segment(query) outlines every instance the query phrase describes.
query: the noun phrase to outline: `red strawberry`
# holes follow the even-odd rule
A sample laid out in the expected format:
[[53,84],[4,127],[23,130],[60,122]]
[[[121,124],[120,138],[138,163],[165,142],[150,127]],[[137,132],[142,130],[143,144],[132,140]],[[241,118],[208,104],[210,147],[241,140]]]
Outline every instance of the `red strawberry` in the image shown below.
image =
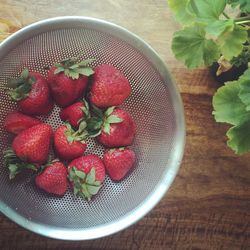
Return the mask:
[[66,121],[68,121],[74,128],[78,128],[81,121],[82,120],[87,119],[89,116],[89,110],[88,103],[84,100],[85,101],[80,101],[73,104],[61,110],[59,115],[60,115],[61,120]]
[[36,175],[35,181],[36,185],[48,193],[57,195],[62,196],[66,193],[67,187],[67,170],[63,163],[59,162],[52,162],[52,163],[46,166],[42,173],[37,176]]
[[121,72],[113,66],[107,64],[103,64],[96,67],[91,88],[90,97],[90,101],[95,105],[100,108],[106,108],[112,106],[117,106],[122,104],[125,100],[131,93],[131,87],[129,82],[122,72]]
[[115,147],[126,146],[131,145],[134,139],[136,131],[136,127],[134,122],[132,118],[128,112],[122,109],[118,108],[111,107],[105,112],[105,116],[100,135],[97,138],[100,143],[108,147]]
[[82,197],[88,200],[90,200],[93,195],[97,194],[99,190],[101,187],[101,185],[105,178],[105,167],[101,159],[96,155],[86,155],[88,156],[83,156],[76,159],[71,162],[68,167],[69,176],[69,180],[70,180],[74,188],[74,194]]
[[55,64],[55,66],[51,67],[48,73],[48,80],[49,84],[53,97],[55,101],[59,106],[64,107],[69,105],[75,102],[79,97],[83,96],[86,90],[88,81],[88,76],[92,75],[95,72],[89,67],[86,65],[94,60],[89,59],[89,60],[82,61],[78,64],[76,58],[72,58],[70,59],[66,59],[60,63]]
[[51,126],[47,124],[42,123],[37,125],[36,125],[25,130],[18,134],[15,138],[12,144],[12,147],[17,156],[21,159],[23,159],[28,162],[40,164],[44,164],[47,160],[48,156],[50,143],[53,132]]
[[41,121],[40,120],[18,112],[13,112],[8,114],[4,122],[4,126],[5,130],[11,133],[18,134],[22,131],[33,126],[41,123]]
[[78,131],[74,131],[71,126],[68,123],[67,125],[63,125],[58,128],[57,129],[54,136],[54,146],[56,153],[57,154],[59,158],[66,160],[71,160],[80,156],[84,153],[87,147],[87,145],[84,140],[86,136],[82,131],[80,127]]
[[103,157],[103,161],[108,174],[112,180],[117,181],[119,181],[123,179],[134,165],[136,157],[134,152],[130,149],[126,148],[119,148],[117,149],[113,149],[106,151]]
[[11,79],[6,86],[12,89],[8,91],[13,100],[17,101],[19,107],[20,107],[21,111],[27,114],[34,115],[44,115],[49,113],[53,108],[53,103],[50,94],[50,92],[47,81],[45,79],[40,73],[33,72],[29,72],[28,69],[24,69],[19,79]]
[[15,138],[12,144],[12,149],[9,149],[4,152],[4,157],[5,165],[7,165],[10,173],[10,179],[14,178],[16,175],[24,169],[31,169],[36,171],[38,167],[46,162],[48,157],[50,144],[50,140],[52,136],[53,132],[51,126],[43,123],[36,125],[20,132]]

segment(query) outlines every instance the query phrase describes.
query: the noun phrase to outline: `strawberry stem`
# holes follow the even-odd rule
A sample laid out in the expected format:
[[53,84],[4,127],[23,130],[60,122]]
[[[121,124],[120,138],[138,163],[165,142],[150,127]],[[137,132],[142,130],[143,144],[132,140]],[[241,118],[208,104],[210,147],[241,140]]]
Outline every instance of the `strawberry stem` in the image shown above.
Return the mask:
[[30,169],[34,171],[37,171],[37,168],[35,164],[29,163],[26,162],[17,157],[15,153],[12,149],[8,149],[4,151],[4,164],[8,167],[9,171],[9,178],[11,179],[15,178],[16,175],[25,169]]

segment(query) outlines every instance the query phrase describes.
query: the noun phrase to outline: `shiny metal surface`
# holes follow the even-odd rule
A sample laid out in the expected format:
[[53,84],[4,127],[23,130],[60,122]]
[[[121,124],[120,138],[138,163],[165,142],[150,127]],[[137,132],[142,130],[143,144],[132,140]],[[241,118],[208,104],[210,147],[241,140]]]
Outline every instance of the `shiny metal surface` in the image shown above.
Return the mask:
[[[63,198],[47,196],[34,186],[34,176],[21,176],[10,182],[1,156],[0,195],[0,211],[20,225],[32,231],[52,238],[74,240],[93,239],[111,234],[123,229],[136,222],[151,210],[160,200],[169,188],[178,170],[183,154],[185,138],[185,126],[183,106],[179,93],[166,67],[154,50],[137,36],[123,28],[108,22],[91,18],[77,17],[59,17],[38,22],[28,26],[17,32],[0,44],[0,92],[1,98],[0,133],[1,137],[0,146],[2,152],[11,142],[12,136],[3,130],[2,124],[7,113],[16,108],[16,104],[9,99],[4,90],[8,78],[17,76],[24,67],[41,72],[45,77],[47,73],[44,67],[66,58],[81,55],[81,58],[96,58],[92,66],[102,63],[111,63],[121,70],[129,80],[132,86],[132,94],[125,103],[123,107],[130,112],[137,125],[137,136],[133,147],[137,155],[137,162],[136,167],[130,176],[120,183],[114,183],[107,177],[99,194],[90,202],[74,197],[73,193],[69,190]],[[59,109],[57,106],[52,113],[42,119],[50,124],[55,128],[62,123],[58,114]],[[104,148],[89,139],[87,153],[95,153],[102,156]]]

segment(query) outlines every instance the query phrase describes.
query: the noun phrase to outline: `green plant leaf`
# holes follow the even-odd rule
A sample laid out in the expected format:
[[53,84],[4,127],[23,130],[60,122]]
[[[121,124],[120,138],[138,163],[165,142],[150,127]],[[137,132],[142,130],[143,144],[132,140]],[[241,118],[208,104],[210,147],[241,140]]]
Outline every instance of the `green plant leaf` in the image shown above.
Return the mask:
[[187,67],[191,69],[199,67],[204,65],[209,66],[220,57],[220,53],[219,49],[217,45],[214,41],[206,39],[205,36],[206,34],[204,28],[200,25],[196,25],[192,27],[188,27],[174,33],[172,44],[172,50],[174,53],[176,58],[183,61]]
[[175,14],[175,16],[176,20],[183,24],[184,26],[189,25],[193,22],[195,17],[192,13],[188,11],[187,6],[190,1],[191,0],[168,0],[168,4],[170,8]]
[[221,14],[224,10],[226,5],[227,0],[190,0],[189,5],[188,3],[188,8],[190,12],[195,14],[197,18],[197,21],[208,23],[212,22],[218,19]]
[[232,65],[237,66],[235,67],[239,67],[243,65],[247,65],[250,60],[250,45],[247,45],[249,46],[243,48],[242,52],[236,57],[233,57],[231,61],[230,61]]
[[239,6],[242,11],[245,11],[250,13],[250,1],[248,0],[228,0],[227,2],[234,8],[238,6]]
[[239,25],[235,24],[233,30],[228,30],[220,35],[217,40],[220,47],[220,49],[225,59],[230,60],[234,57],[238,56],[241,52],[243,48],[243,43],[245,43],[247,39],[248,34],[245,28]]
[[213,113],[217,122],[225,122],[235,125],[228,130],[227,135],[229,139],[227,143],[230,148],[234,150],[238,154],[242,154],[250,151],[250,103],[249,99],[250,95],[250,68],[237,80],[239,81],[227,82],[225,86],[220,87],[214,96],[213,101],[214,111]]
[[248,121],[233,127],[228,130],[227,135],[229,139],[227,143],[229,147],[233,149],[237,154],[242,154],[247,152],[250,151],[250,120],[248,120]]
[[[240,85],[239,97],[241,100],[246,106],[246,110],[249,111],[250,111],[250,69],[247,69],[244,74],[239,78],[239,87]],[[249,119],[250,121],[250,116]]]
[[234,125],[238,125],[246,121],[250,118],[250,112],[246,111],[246,107],[245,105],[241,100],[238,95],[239,95],[240,89],[239,82],[235,81],[231,82],[229,82],[225,85],[219,88],[215,94],[213,98],[213,105],[214,109],[213,114],[217,122],[223,122],[228,123]]
[[219,36],[223,33],[226,32],[232,32],[234,28],[234,21],[231,19],[227,19],[229,20],[217,20],[213,22],[208,24],[205,29],[207,33],[217,38]]

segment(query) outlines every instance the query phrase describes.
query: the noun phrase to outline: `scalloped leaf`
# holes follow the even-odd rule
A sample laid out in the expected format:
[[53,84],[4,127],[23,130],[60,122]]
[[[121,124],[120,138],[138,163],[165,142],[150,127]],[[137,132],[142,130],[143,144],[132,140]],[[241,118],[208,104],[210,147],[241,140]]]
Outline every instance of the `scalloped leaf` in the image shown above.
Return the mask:
[[218,45],[214,41],[205,38],[206,33],[204,29],[201,25],[196,25],[196,26],[184,28],[185,29],[175,32],[172,41],[172,50],[174,53],[176,58],[183,61],[187,67],[191,69],[199,67],[204,65],[209,66],[220,57],[220,51]]
[[233,29],[232,30],[230,29],[220,35],[217,40],[220,47],[220,49],[225,59],[230,60],[234,57],[238,56],[241,52],[243,48],[243,42],[244,44],[247,40],[248,35],[247,30],[243,27],[239,25],[235,24]]

